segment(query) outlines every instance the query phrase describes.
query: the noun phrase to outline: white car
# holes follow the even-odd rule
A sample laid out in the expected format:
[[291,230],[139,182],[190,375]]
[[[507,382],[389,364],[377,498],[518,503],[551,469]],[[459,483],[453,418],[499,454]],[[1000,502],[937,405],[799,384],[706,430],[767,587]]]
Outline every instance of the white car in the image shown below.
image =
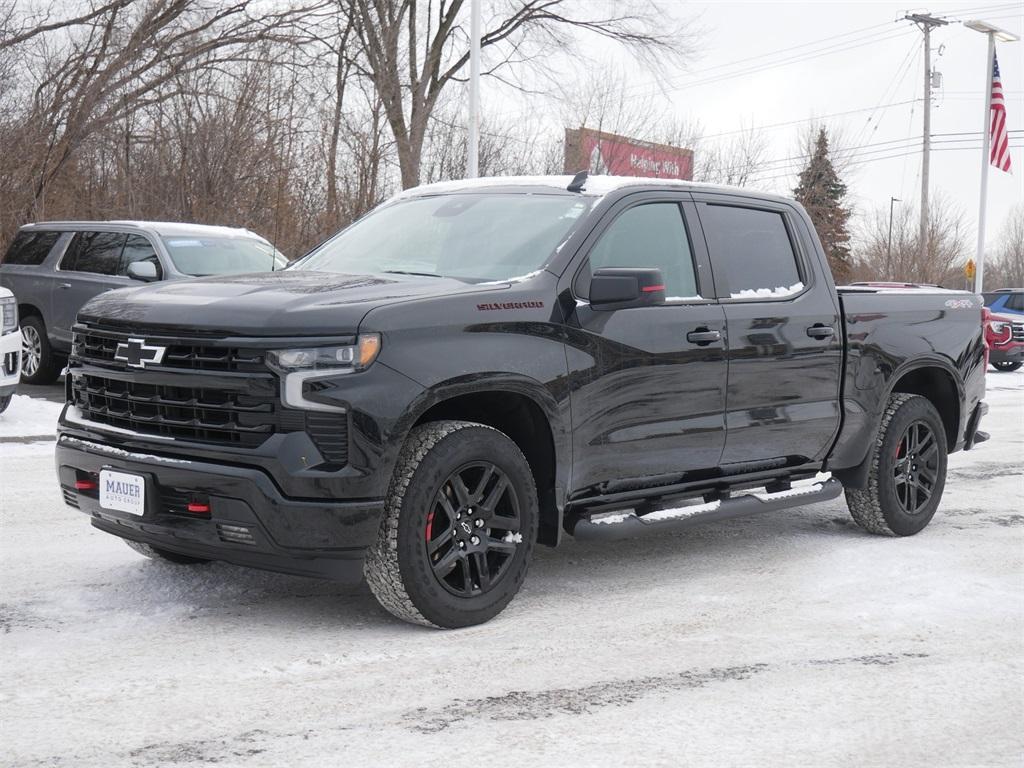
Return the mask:
[[4,411],[10,403],[19,381],[22,344],[22,338],[18,330],[18,313],[16,300],[12,292],[4,288],[0,288],[0,414]]

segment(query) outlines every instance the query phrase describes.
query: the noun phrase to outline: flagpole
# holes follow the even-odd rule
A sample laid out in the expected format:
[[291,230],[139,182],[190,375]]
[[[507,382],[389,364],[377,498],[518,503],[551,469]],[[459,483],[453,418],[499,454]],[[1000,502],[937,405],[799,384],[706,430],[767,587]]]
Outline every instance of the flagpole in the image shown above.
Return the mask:
[[995,32],[989,31],[986,36],[988,41],[988,51],[986,59],[985,88],[985,103],[983,132],[980,202],[978,225],[978,239],[976,259],[976,269],[974,291],[980,294],[983,290],[984,267],[985,228],[986,218],[988,173],[990,162],[991,132],[991,109],[995,48]]

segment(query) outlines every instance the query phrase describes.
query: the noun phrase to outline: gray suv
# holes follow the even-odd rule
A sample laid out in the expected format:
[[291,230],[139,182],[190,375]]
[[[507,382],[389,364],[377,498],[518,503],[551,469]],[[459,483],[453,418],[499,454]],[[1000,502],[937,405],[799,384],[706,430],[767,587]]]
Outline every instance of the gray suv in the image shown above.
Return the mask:
[[269,241],[246,229],[181,223],[115,221],[107,222],[48,222],[22,226],[0,264],[0,285],[11,290],[17,298],[23,341],[22,380],[33,385],[53,382],[58,377],[71,346],[71,330],[80,308],[93,297],[108,290],[132,286],[137,281],[173,280],[199,276],[271,271],[283,268],[288,261]]

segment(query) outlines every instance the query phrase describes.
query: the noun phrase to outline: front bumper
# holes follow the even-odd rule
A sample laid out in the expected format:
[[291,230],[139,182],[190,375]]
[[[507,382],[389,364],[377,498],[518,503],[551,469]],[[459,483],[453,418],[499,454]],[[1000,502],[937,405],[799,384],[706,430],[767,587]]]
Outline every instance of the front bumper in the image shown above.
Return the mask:
[[[311,500],[284,496],[269,476],[259,469],[131,452],[95,441],[61,434],[56,445],[56,467],[66,503],[90,515],[93,526],[108,533],[157,546],[181,554],[281,572],[353,582],[361,579],[364,553],[376,538],[383,500]],[[76,482],[92,480],[105,468],[137,474],[146,479],[145,513],[141,516],[100,508],[97,490],[76,490]],[[209,506],[209,513],[197,514],[186,511],[190,501],[200,501]]]
[[16,331],[0,336],[0,396],[11,395],[16,388],[20,378],[21,366],[21,356],[22,342],[20,333]]
[[1013,343],[1005,345],[991,345],[989,359],[991,363],[1014,362],[1019,362],[1024,361],[1024,344],[1018,343]]

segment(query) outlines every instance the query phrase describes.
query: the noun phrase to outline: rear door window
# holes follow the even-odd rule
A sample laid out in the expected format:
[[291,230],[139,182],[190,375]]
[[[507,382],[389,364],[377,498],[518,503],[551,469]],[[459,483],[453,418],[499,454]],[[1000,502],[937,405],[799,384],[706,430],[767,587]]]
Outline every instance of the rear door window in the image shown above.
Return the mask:
[[755,300],[787,297],[801,292],[804,287],[797,258],[783,214],[777,211],[708,203],[700,207],[700,218],[712,260],[716,281],[721,283],[727,298]]
[[123,250],[118,274],[127,275],[128,265],[134,262],[145,261],[152,262],[156,266],[158,279],[162,277],[162,271],[159,259],[153,246],[148,239],[140,235],[128,235]]
[[76,235],[60,265],[61,270],[83,272],[104,275],[118,275],[121,265],[121,255],[127,236],[122,233],[98,232],[81,232]]
[[35,266],[43,263],[52,248],[60,237],[61,232],[29,231],[21,231],[16,236],[3,259],[3,263],[13,265],[22,265]]

